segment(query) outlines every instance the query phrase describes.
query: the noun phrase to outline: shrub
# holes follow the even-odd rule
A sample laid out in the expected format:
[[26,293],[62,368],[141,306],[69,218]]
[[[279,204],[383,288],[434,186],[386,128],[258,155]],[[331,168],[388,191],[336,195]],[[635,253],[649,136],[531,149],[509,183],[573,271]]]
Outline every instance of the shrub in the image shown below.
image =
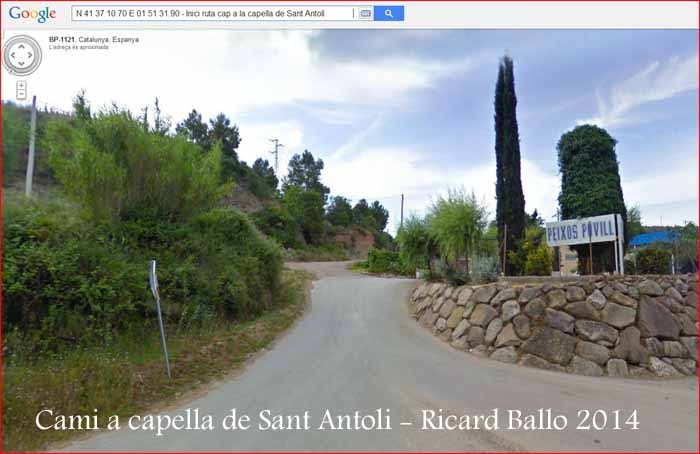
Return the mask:
[[306,243],[311,244],[317,244],[321,242],[324,231],[324,195],[314,190],[305,190],[299,186],[287,186],[284,193],[283,200],[284,205],[292,216],[300,226]]
[[524,268],[525,275],[530,276],[547,276],[551,275],[552,267],[552,254],[551,249],[546,244],[542,244],[537,247],[528,251]]
[[637,267],[637,272],[640,274],[668,274],[670,271],[670,267],[671,253],[661,247],[652,245],[638,250],[636,259]]
[[179,136],[172,137],[147,131],[127,112],[114,109],[87,119],[69,121],[55,118],[48,124],[44,144],[49,151],[49,161],[58,179],[69,196],[80,203],[94,219],[122,219],[157,218],[165,220],[182,221],[214,207],[227,187],[218,184],[222,157],[218,146],[204,154],[200,147]]
[[372,273],[385,273],[401,275],[415,275],[415,266],[408,263],[396,252],[371,248],[368,252],[368,257],[366,263],[366,270]]
[[239,319],[250,317],[270,307],[278,290],[282,262],[279,248],[260,234],[245,215],[232,209],[216,209],[199,216],[190,223],[173,223],[144,219],[111,224],[92,224],[74,215],[76,207],[61,201],[48,202],[19,200],[5,195],[3,206],[3,239],[2,312],[4,329],[18,327],[31,337],[38,351],[59,350],[65,344],[73,345],[88,341],[111,342],[116,335],[131,330],[143,330],[143,325],[153,323],[154,304],[147,285],[149,260],[158,260],[158,275],[167,323],[187,324],[215,315]]
[[494,256],[475,256],[472,261],[472,273],[470,282],[477,284],[482,284],[494,282],[498,281],[498,259]]
[[415,216],[410,216],[404,221],[404,225],[399,229],[396,240],[399,246],[400,252],[407,261],[417,267],[428,265],[428,252],[431,239],[428,224],[425,219]]
[[303,246],[297,238],[297,233],[298,225],[295,220],[287,210],[281,206],[269,206],[252,214],[252,218],[260,231],[277,241],[286,248],[299,248]]

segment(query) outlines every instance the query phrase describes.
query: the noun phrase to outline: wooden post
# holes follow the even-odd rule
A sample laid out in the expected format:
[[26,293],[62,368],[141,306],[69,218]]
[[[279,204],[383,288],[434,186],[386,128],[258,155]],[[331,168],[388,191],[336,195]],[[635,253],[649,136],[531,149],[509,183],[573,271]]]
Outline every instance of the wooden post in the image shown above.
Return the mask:
[[593,267],[592,248],[592,243],[590,235],[589,236],[589,274],[592,275],[593,275]]
[[30,132],[28,157],[26,173],[25,192],[26,197],[31,197],[32,193],[33,178],[35,155],[35,146],[36,124],[36,96],[33,96],[32,101],[32,107],[30,121]]

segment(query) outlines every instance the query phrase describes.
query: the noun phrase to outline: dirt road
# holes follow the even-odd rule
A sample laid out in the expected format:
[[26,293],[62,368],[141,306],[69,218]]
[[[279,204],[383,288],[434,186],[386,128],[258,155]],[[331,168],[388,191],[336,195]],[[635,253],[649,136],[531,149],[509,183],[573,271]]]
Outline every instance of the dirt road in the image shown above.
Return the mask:
[[[216,430],[167,430],[159,437],[153,431],[131,430],[99,434],[65,448],[70,451],[309,451],[487,451],[510,450],[537,451],[698,451],[698,379],[663,381],[582,377],[503,364],[454,350],[421,327],[408,315],[406,300],[414,280],[366,277],[345,271],[345,264],[331,263],[319,264],[310,263],[292,265],[317,273],[320,279],[314,283],[311,309],[291,332],[238,376],[216,386],[205,395],[165,414],[173,417],[189,408],[214,417]],[[422,410],[440,412],[444,415],[497,415],[499,430],[422,430]],[[569,423],[565,430],[508,430],[508,409],[538,416],[538,409],[551,409],[553,415],[565,416]],[[327,409],[333,415],[377,415],[378,408],[384,422],[388,416],[391,429],[361,430],[318,430]],[[266,424],[259,413],[270,409],[270,415],[299,415],[298,422],[303,422],[303,413],[308,410],[309,430],[261,430]],[[583,416],[577,414],[582,410],[607,412],[607,429],[580,430],[576,428]],[[223,430],[220,423],[235,407],[238,416],[250,415],[250,429]],[[631,430],[625,423],[636,409],[639,430]],[[613,430],[615,410],[619,410],[620,430]],[[548,422],[536,417],[539,428]]]

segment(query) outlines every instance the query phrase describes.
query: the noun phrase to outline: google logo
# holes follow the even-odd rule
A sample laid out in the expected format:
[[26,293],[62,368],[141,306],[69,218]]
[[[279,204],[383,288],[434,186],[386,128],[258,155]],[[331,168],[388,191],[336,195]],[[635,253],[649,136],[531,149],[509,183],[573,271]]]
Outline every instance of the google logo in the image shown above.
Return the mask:
[[38,10],[21,10],[19,6],[14,6],[9,9],[9,14],[10,18],[15,19],[33,19],[41,24],[45,23],[49,19],[56,19],[56,10],[52,10],[48,7]]

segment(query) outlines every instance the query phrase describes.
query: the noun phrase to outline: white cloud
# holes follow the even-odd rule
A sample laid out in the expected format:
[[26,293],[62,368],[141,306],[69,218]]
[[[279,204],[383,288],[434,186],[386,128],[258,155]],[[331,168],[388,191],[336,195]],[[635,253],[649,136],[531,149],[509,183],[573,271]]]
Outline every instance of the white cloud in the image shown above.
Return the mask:
[[249,123],[244,121],[239,124],[242,140],[238,150],[238,154],[241,160],[245,161],[250,165],[259,157],[266,159],[274,166],[274,155],[269,152],[274,149],[274,144],[269,140],[277,138],[284,147],[279,148],[279,164],[280,174],[285,174],[288,161],[292,154],[300,152],[303,145],[304,136],[301,127],[294,122],[262,123]]
[[602,127],[611,127],[639,121],[639,117],[635,115],[635,109],[647,103],[665,100],[683,92],[698,88],[698,54],[684,59],[675,57],[664,62],[654,61],[642,70],[629,78],[614,85],[606,96],[599,88],[597,94],[598,114],[591,118],[579,121],[579,124],[589,123],[596,124]]

